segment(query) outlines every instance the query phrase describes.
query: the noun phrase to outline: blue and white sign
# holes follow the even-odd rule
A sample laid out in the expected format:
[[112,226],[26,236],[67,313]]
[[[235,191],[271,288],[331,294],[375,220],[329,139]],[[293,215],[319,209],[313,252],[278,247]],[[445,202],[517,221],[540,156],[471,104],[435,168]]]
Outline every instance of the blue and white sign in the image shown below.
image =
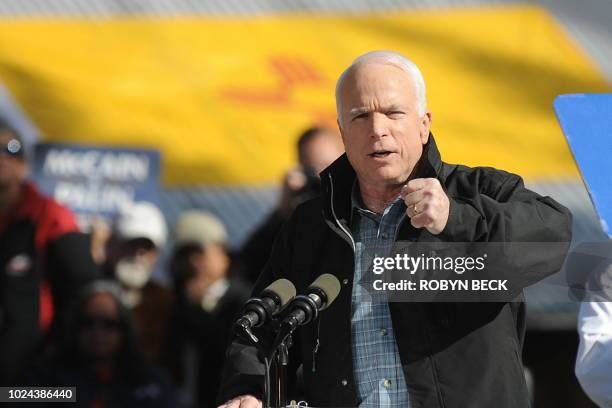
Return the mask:
[[111,148],[64,144],[54,144],[44,143],[35,146],[35,158],[33,166],[33,177],[42,190],[70,208],[81,216],[87,218],[94,215],[109,219],[116,215],[121,207],[136,201],[149,201],[159,206],[160,155],[158,151],[146,149]]
[[576,162],[599,217],[603,229],[612,239],[612,94],[570,94],[557,97],[554,102],[554,106],[557,116]]

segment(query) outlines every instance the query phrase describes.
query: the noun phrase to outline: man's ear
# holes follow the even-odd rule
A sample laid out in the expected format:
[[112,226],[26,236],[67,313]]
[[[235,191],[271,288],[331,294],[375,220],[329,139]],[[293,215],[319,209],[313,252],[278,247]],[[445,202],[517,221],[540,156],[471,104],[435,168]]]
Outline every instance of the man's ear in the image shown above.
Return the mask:
[[420,135],[421,141],[423,145],[427,143],[429,138],[430,130],[431,128],[432,114],[430,111],[426,111],[426,113],[421,117],[420,122]]

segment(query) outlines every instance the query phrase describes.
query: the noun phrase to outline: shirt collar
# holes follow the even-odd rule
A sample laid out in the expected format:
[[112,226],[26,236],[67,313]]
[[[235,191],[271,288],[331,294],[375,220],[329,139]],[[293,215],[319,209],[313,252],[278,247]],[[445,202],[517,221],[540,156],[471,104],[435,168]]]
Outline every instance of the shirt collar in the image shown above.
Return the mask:
[[[355,211],[359,211],[361,213],[371,215],[379,218],[382,216],[366,208],[361,196],[360,191],[359,183],[357,178],[355,178],[352,188],[351,193],[351,223],[353,219],[353,215]],[[386,214],[392,209],[399,205],[401,206],[405,205],[402,197],[398,195],[398,196],[384,211],[382,215]]]
[[230,284],[227,278],[221,278],[209,286],[206,291],[201,301],[201,305],[204,310],[211,312],[216,306],[219,301],[225,294],[229,288]]
[[355,178],[352,188],[351,193],[351,207],[353,211],[356,209],[365,209],[365,205],[363,204],[362,197],[361,197],[359,184],[357,178]]

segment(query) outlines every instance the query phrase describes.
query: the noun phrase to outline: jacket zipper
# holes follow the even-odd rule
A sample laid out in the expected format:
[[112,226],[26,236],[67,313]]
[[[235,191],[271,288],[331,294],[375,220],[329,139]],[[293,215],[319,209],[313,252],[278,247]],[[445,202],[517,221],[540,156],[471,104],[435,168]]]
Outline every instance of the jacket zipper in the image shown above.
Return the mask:
[[[334,199],[333,201],[334,193],[333,180],[331,174],[328,174],[329,179],[331,188],[330,197],[330,202],[331,206],[332,214],[334,218],[335,222],[340,228],[349,238],[352,244],[353,254],[355,254],[356,250],[356,245],[354,240],[352,236],[348,230],[341,224],[335,212],[334,207]],[[320,327],[320,319],[317,319],[317,332],[316,336],[315,345],[312,351],[312,373],[316,372],[316,364],[318,349],[319,351],[320,341],[319,333]]]
[[331,206],[332,214],[336,223],[344,233],[348,236],[351,241],[354,254],[356,251],[356,245],[354,240],[352,236],[348,230],[341,224],[337,216],[336,215],[334,207],[334,192],[333,179],[330,172],[329,174],[328,172],[328,177],[330,181],[331,190],[330,195],[330,202]]

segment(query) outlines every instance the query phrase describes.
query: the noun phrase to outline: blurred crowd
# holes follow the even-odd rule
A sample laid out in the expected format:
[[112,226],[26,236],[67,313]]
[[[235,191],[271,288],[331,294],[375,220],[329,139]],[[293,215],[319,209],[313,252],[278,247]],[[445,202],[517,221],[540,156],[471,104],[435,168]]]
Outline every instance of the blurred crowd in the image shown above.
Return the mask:
[[[192,209],[180,215],[175,225],[168,226],[162,212],[151,202],[136,202],[123,208],[113,222],[94,221],[87,231],[80,230],[73,212],[42,193],[28,177],[28,163],[22,139],[17,131],[4,122],[0,124],[0,386],[77,386],[77,406],[92,408],[128,407],[214,407],[226,347],[231,335],[231,325],[268,257],[277,232],[298,204],[317,195],[320,189],[319,172],[344,152],[337,132],[321,128],[308,129],[299,138],[297,150],[298,163],[283,178],[277,205],[250,236],[242,249],[230,249],[226,228],[217,216],[201,209]],[[161,266],[165,274],[165,283],[157,282],[152,272]],[[171,252],[169,262],[159,266],[160,255],[167,247]]]

